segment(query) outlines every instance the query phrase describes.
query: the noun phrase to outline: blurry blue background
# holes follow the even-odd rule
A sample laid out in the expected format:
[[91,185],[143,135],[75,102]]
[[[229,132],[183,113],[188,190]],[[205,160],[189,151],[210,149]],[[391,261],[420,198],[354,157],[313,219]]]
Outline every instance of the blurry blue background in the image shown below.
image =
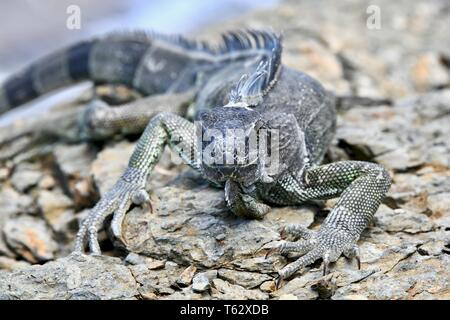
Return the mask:
[[[120,0],[2,0],[0,4],[0,79],[8,72],[15,70],[24,64],[44,54],[80,39],[114,30],[127,29],[151,29],[167,33],[193,33],[197,29],[232,18],[236,16],[258,8],[266,8],[276,4],[278,0],[130,0],[126,1]],[[66,21],[68,17],[66,10],[69,5],[78,5],[81,10],[81,30],[70,30],[66,28]]]
[[[115,30],[144,29],[153,30],[165,33],[172,33],[195,34],[195,30],[204,29],[209,25],[216,24],[256,9],[268,8],[277,4],[279,0],[121,0],[1,0],[0,5],[0,83],[9,74],[16,72],[34,60],[53,51],[83,39]],[[0,125],[5,125],[25,115],[43,112],[57,103],[73,99],[88,84],[84,83],[71,89],[58,92],[46,97],[32,101],[23,107],[12,110],[0,118]],[[81,29],[70,30],[66,25],[68,17],[67,8],[72,5],[76,5],[80,8],[81,16]]]

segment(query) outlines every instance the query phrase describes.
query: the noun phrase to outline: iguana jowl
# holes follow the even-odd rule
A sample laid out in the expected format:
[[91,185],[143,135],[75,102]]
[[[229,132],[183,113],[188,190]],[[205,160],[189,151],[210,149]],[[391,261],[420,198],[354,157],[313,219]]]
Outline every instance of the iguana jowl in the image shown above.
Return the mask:
[[[207,179],[224,187],[226,201],[231,211],[238,215],[261,219],[270,208],[267,204],[286,205],[298,205],[309,200],[339,197],[339,200],[317,232],[309,230],[299,225],[287,225],[283,231],[302,240],[295,242],[284,242],[277,248],[281,253],[298,252],[303,256],[279,271],[281,278],[289,277],[299,269],[322,257],[325,268],[342,254],[348,257],[358,257],[357,241],[378,208],[390,185],[390,176],[382,166],[370,162],[346,161],[320,165],[335,130],[335,98],[315,80],[303,73],[281,65],[281,38],[272,32],[247,30],[225,33],[220,45],[215,46],[202,42],[188,40],[180,36],[167,36],[143,33],[122,33],[82,42],[38,61],[20,73],[9,78],[0,89],[0,112],[22,104],[52,90],[86,79],[96,82],[125,84],[143,93],[147,98],[122,106],[113,108],[98,103],[86,110],[79,122],[79,135],[89,139],[105,139],[117,133],[143,132],[129,161],[128,167],[114,187],[101,198],[82,225],[76,239],[75,250],[83,253],[86,239],[91,253],[101,254],[96,234],[107,215],[114,213],[111,227],[115,236],[121,239],[122,221],[131,203],[144,204],[150,200],[145,188],[147,177],[157,162],[165,146],[169,145],[183,160]],[[279,135],[279,171],[268,173],[263,159],[259,157],[250,164],[207,164],[200,155],[209,144],[198,144],[194,119],[200,120],[201,131],[212,130],[224,134],[214,142],[216,156],[223,156],[227,151],[219,146],[230,136],[231,129],[242,129],[247,140],[251,131],[277,130]],[[192,98],[193,116],[188,117],[185,111],[175,108],[170,112],[155,113],[155,101],[185,94]],[[151,100],[156,95],[160,98]]]

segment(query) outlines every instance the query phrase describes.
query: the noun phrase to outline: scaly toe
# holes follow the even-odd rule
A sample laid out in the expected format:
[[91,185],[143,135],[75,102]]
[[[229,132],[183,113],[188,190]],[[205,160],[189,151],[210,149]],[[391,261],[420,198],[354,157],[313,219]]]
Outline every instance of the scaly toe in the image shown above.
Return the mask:
[[88,235],[89,247],[91,255],[101,255],[100,245],[99,244],[97,238],[97,229],[95,226],[91,226],[88,230]]

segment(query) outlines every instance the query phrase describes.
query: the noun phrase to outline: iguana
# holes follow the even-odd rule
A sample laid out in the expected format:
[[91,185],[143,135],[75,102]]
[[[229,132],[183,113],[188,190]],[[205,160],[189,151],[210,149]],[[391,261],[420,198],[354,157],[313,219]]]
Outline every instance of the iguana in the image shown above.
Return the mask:
[[[149,203],[149,196],[145,188],[147,178],[158,161],[165,146],[169,145],[189,166],[198,171],[209,181],[224,188],[227,206],[235,215],[260,219],[270,210],[269,205],[298,205],[310,200],[340,198],[317,232],[298,225],[288,225],[281,232],[301,239],[293,242],[283,242],[275,249],[282,253],[296,252],[303,256],[279,270],[279,278],[284,279],[319,259],[323,259],[324,270],[342,254],[348,257],[359,257],[357,241],[376,211],[390,186],[391,177],[380,164],[357,161],[343,161],[320,165],[334,133],[336,124],[336,97],[310,76],[281,64],[282,44],[281,36],[274,32],[253,30],[241,30],[224,33],[220,42],[215,44],[187,39],[182,36],[170,36],[145,32],[115,33],[79,43],[42,59],[6,80],[0,90],[0,112],[6,111],[53,90],[83,80],[91,80],[97,83],[124,84],[140,92],[147,97],[112,109],[103,103],[97,103],[87,109],[79,119],[78,134],[85,139],[106,139],[118,133],[131,133],[142,132],[125,171],[117,182],[97,203],[81,226],[75,240],[75,251],[84,253],[86,240],[91,254],[101,254],[97,236],[98,230],[107,216],[113,213],[111,228],[115,237],[122,239],[122,221],[131,204],[144,205]],[[278,165],[275,170],[269,170],[268,156],[256,154],[248,146],[253,134],[265,131],[271,137],[279,135],[270,152],[277,152]],[[174,97],[189,97],[190,109],[177,107]],[[228,148],[226,142],[238,140],[245,142],[238,148]],[[162,101],[169,101],[169,111],[157,109]],[[211,155],[214,160],[232,159],[230,161],[206,161],[205,154]],[[205,132],[216,132],[211,136],[205,141]],[[257,134],[259,146],[263,139]]]

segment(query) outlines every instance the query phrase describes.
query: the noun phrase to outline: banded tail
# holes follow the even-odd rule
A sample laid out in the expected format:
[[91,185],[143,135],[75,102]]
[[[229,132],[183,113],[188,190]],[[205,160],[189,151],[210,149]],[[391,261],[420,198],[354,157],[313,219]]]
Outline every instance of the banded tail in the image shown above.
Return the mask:
[[7,78],[0,88],[0,114],[21,105],[56,89],[66,87],[84,80],[92,80],[98,82],[120,83],[131,85],[141,59],[151,44],[150,39],[142,37],[116,37],[110,36],[102,39],[95,39],[78,43],[70,47],[54,53],[36,61],[22,71]]

